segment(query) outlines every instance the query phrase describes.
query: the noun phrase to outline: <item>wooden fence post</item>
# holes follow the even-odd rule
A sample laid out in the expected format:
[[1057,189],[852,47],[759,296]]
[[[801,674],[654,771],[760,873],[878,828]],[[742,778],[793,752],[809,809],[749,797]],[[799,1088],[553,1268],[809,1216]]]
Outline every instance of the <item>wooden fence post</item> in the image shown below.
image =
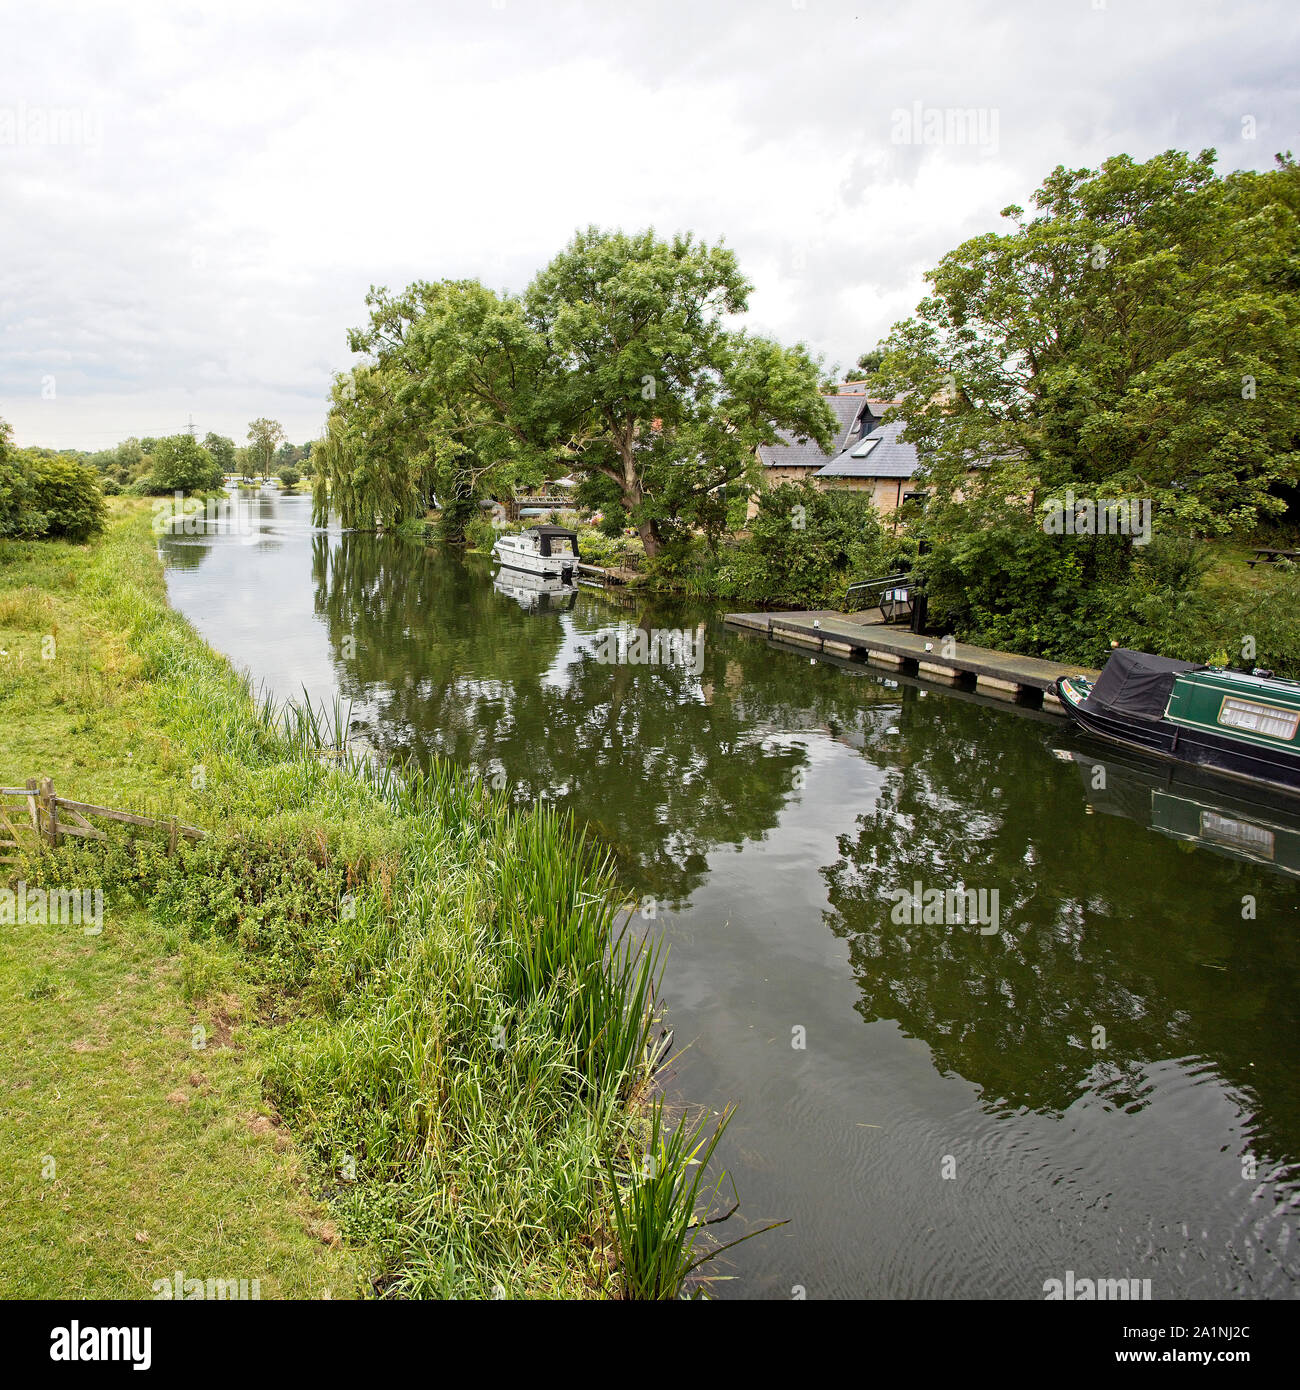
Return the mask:
[[52,781],[47,775],[41,782],[41,798],[44,804],[48,821],[47,832],[47,837],[51,846],[56,847],[60,844],[57,804]]
[[39,842],[42,833],[39,816],[37,797],[39,790],[38,780],[30,777],[25,783],[30,794],[27,798],[27,809]]

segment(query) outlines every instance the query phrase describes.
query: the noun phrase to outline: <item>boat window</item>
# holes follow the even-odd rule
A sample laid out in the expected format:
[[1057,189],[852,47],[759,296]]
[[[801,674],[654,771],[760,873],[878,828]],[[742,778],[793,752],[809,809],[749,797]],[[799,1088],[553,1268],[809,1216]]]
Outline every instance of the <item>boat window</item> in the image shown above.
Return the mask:
[[1288,711],[1281,708],[1227,696],[1223,702],[1217,719],[1220,724],[1287,740],[1294,739],[1300,719],[1300,711]]

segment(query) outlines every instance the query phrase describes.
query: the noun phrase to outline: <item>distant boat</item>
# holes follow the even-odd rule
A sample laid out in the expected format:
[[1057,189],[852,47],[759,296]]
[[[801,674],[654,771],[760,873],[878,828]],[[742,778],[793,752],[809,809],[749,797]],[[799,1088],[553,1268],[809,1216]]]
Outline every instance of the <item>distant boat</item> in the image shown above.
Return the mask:
[[1196,664],[1117,648],[1095,682],[1080,676],[1060,677],[1050,688],[1081,727],[1111,742],[1159,757],[1300,795],[1300,682],[1276,678],[1263,669],[1247,672]]
[[531,527],[517,535],[502,535],[493,546],[493,555],[504,568],[524,573],[556,578],[566,585],[573,583],[579,557],[577,532],[550,524]]

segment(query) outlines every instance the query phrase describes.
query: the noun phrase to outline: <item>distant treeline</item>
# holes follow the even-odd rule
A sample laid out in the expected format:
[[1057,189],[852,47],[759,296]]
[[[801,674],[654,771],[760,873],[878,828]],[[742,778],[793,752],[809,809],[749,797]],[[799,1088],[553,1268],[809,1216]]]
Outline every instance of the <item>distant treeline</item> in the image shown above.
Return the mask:
[[158,495],[176,490],[195,491],[219,487],[225,475],[250,477],[278,475],[288,470],[297,478],[312,475],[311,443],[296,445],[286,441],[279,423],[262,419],[250,423],[248,445],[238,446],[231,438],[210,432],[200,440],[186,433],[159,438],[132,436],[113,448],[90,453],[62,452],[90,464],[104,480],[105,492],[126,491]]
[[10,426],[0,419],[0,538],[62,538],[82,542],[102,530],[106,513],[104,497],[121,493],[142,496],[215,492],[230,473],[250,477],[275,475],[290,488],[313,471],[310,443],[299,446],[286,442],[279,423],[261,418],[249,424],[248,446],[238,446],[230,439],[210,432],[200,441],[189,433],[160,437],[129,438],[113,448],[94,452],[13,447]]

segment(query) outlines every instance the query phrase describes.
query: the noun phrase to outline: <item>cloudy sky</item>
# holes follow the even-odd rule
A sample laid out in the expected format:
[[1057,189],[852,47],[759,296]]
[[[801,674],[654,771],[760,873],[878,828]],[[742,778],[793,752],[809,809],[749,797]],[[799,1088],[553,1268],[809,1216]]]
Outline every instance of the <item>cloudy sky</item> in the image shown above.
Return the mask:
[[350,364],[344,331],[363,320],[367,286],[463,276],[517,291],[581,224],[685,230],[730,243],[755,287],[747,323],[847,365],[916,304],[924,271],[961,239],[998,225],[1002,206],[1023,202],[1054,165],[1092,166],[1110,154],[1217,147],[1221,167],[1267,168],[1278,149],[1300,150],[1300,7],[1291,0],[954,0],[882,4],[872,0],[606,0],[598,5],[545,0],[309,0],[70,4],[0,3],[0,411],[20,441],[94,450],[135,435],[215,430],[242,441],[250,418],[271,415],[299,442],[319,433],[330,375]]

